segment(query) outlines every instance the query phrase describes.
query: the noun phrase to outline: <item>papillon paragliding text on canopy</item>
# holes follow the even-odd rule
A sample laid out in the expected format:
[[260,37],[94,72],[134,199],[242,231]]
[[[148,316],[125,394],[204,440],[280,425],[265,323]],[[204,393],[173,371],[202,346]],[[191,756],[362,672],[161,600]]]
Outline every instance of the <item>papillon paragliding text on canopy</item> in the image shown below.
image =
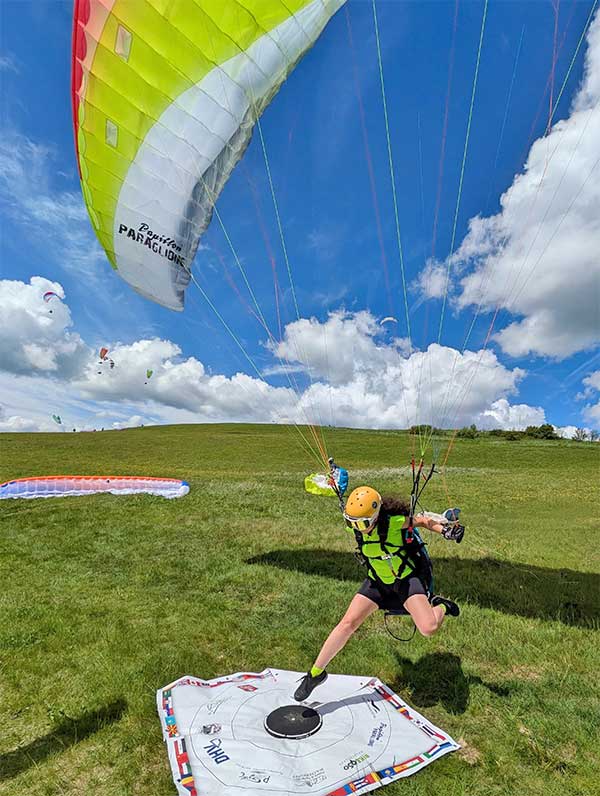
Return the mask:
[[96,0],[75,0],[72,69],[72,98],[76,149],[83,195],[94,229],[113,267],[138,293],[170,309],[182,310],[191,267],[201,236],[208,227],[217,198],[250,141],[254,124],[285,80],[345,0],[262,0],[249,10],[231,0],[204,4],[205,10],[194,4],[138,2],[115,0],[109,4]]

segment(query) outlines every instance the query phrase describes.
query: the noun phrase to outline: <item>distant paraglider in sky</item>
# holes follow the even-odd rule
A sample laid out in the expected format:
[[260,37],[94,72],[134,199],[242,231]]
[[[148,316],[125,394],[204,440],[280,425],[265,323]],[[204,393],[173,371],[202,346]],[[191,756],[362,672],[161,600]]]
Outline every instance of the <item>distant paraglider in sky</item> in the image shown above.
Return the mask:
[[387,323],[396,323],[397,325],[397,321],[396,317],[388,316],[383,318],[380,322],[380,326],[382,326]]
[[145,384],[148,384],[148,380],[152,377],[153,371],[152,369],[147,369],[146,372],[146,379]]
[[[100,360],[99,365],[101,366],[105,364],[109,365],[110,370],[114,369],[115,363],[113,359],[108,357],[109,349],[106,347],[102,347],[99,352],[99,356]],[[97,375],[101,375],[103,371],[99,370]]]
[[[47,305],[53,299],[60,300],[61,297],[54,291],[46,291],[43,295],[43,300]],[[53,311],[50,307],[48,311],[51,315]]]
[[65,432],[66,428],[60,415],[56,414],[52,414],[52,420],[60,427],[61,431]]

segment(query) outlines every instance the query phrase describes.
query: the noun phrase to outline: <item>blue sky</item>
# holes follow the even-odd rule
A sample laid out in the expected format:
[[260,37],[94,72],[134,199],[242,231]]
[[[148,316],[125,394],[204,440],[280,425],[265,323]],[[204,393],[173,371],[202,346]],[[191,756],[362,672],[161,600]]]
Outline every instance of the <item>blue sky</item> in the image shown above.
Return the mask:
[[[558,146],[540,140],[548,125],[553,52],[557,51],[553,82],[554,98],[563,84],[592,7],[592,2],[564,2],[557,9],[547,2],[493,2],[489,3],[454,246],[461,253],[450,262],[450,288],[440,343],[459,352],[479,301],[472,299],[474,280],[489,287],[468,343],[476,367],[496,306],[501,306],[493,332],[482,358],[491,380],[471,384],[478,398],[455,418],[506,426],[546,420],[558,426],[600,426],[598,337],[589,328],[597,309],[586,278],[597,263],[600,208],[579,226],[570,226],[578,208],[545,230],[564,194],[565,211],[581,186],[587,207],[600,200],[593,192],[594,141],[597,78],[588,40],[579,50],[552,121]],[[28,283],[36,275],[63,286],[66,307],[51,338],[77,352],[82,372],[74,375],[61,361],[51,367],[30,358],[30,368],[2,362],[2,416],[6,428],[47,428],[48,396],[77,427],[94,426],[99,412],[110,424],[147,421],[263,418],[216,397],[222,386],[215,378],[253,370],[194,286],[189,287],[184,315],[168,311],[136,295],[110,268],[85,219],[75,163],[70,102],[71,3],[2,2],[0,72],[4,163],[12,164],[9,176],[0,183],[1,280]],[[350,409],[331,411],[332,421],[346,425],[404,425],[401,418],[378,421],[352,397],[365,386],[344,364],[349,345],[379,368],[405,368],[393,358],[408,357],[404,303],[371,2],[351,0],[333,19],[263,115],[262,124],[302,318],[315,320],[291,329],[278,350],[292,361],[301,393],[309,389],[308,372],[328,386],[330,404]],[[377,3],[413,345],[422,351],[436,341],[442,301],[434,286],[447,267],[484,3],[458,3],[445,154],[440,157],[456,3],[382,2]],[[257,134],[219,199],[217,207],[271,327],[278,337],[272,273],[261,224],[275,253],[284,325],[296,321],[259,139]],[[287,386],[263,330],[247,307],[249,299],[223,231],[213,220],[193,265],[197,278],[273,388]],[[166,340],[173,346],[147,356],[159,379],[149,392],[117,380],[109,389],[85,374],[96,370],[88,352],[103,345],[123,350],[123,364],[143,340]],[[511,277],[507,262],[539,221],[541,233],[513,283],[531,277],[513,304],[505,300]],[[570,127],[581,90],[586,54],[590,62],[584,112],[591,114],[570,140]],[[25,317],[36,311],[16,300],[20,328],[14,346],[40,346],[40,325],[28,344]],[[367,160],[371,157],[390,286],[387,290]],[[182,387],[196,394],[197,403],[173,400],[173,362],[187,375]],[[519,191],[530,197],[528,230],[514,228],[524,208]],[[327,348],[328,369],[319,366],[317,329]],[[369,152],[363,139],[357,91],[363,102]],[[503,214],[499,197],[513,185],[514,189]],[[491,220],[475,231],[469,222],[478,216]],[[424,373],[414,362],[401,379]],[[393,314],[399,323],[378,326],[379,319]],[[432,240],[438,189],[439,207],[436,238]],[[516,179],[531,156],[525,180]],[[434,368],[447,366],[451,358],[434,362]],[[243,298],[228,283],[225,267]],[[385,402],[389,385],[375,396]],[[554,251],[563,264],[550,265]],[[509,406],[529,407],[513,414]],[[561,233],[550,239],[559,221]],[[282,417],[294,414],[286,404]]]

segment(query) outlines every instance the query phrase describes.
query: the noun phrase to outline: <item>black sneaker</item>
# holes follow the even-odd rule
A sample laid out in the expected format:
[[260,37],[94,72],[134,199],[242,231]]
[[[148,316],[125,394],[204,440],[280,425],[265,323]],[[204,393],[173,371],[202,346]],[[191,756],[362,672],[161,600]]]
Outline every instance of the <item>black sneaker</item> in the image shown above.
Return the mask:
[[459,606],[453,601],[443,597],[436,595],[431,600],[431,606],[441,605],[445,605],[445,614],[455,617],[459,616],[460,612]]
[[315,688],[325,682],[328,676],[327,672],[323,671],[322,673],[314,677],[308,672],[302,679],[299,686],[294,694],[294,699],[299,702],[305,701],[311,694]]

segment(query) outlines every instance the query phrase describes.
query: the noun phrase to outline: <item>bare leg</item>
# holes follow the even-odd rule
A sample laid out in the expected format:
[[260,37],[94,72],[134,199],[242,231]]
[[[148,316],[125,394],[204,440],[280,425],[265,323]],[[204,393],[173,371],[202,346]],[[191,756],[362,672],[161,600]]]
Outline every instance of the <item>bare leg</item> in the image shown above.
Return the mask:
[[345,614],[341,620],[331,632],[324,644],[315,662],[315,667],[325,669],[333,658],[339,653],[353,634],[369,615],[378,610],[377,604],[363,595],[357,594],[352,600]]
[[416,594],[411,596],[404,602],[404,606],[411,616],[417,628],[422,635],[426,637],[432,636],[440,627],[445,617],[445,608],[443,605],[431,606],[426,596],[422,594]]

